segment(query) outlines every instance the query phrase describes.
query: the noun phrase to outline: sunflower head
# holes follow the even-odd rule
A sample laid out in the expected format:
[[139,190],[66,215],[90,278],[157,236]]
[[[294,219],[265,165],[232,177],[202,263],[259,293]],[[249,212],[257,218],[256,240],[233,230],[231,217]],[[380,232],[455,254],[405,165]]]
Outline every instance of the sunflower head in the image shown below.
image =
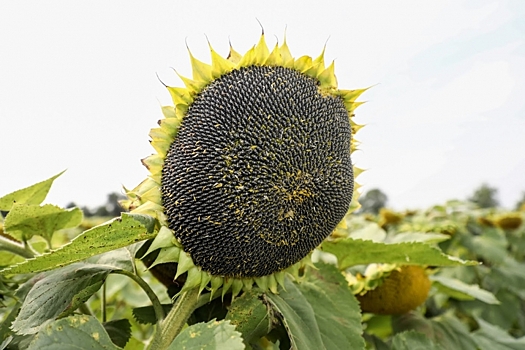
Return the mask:
[[264,289],[275,290],[287,271],[294,273],[308,260],[310,252],[332,233],[348,212],[356,207],[354,176],[358,170],[352,166],[350,154],[358,146],[353,136],[360,127],[352,119],[354,109],[360,104],[354,100],[365,90],[339,90],[334,72],[334,62],[326,67],[323,53],[315,59],[308,56],[293,58],[285,42],[269,51],[263,34],[257,44],[242,56],[231,47],[227,58],[220,57],[210,45],[211,64],[200,62],[190,52],[193,74],[192,78],[181,77],[185,87],[167,87],[175,105],[161,108],[165,118],[150,133],[151,143],[157,152],[142,161],[152,174],[128,194],[127,206],[135,212],[148,214],[158,218],[161,229],[150,250],[161,249],[156,263],[176,262],[178,266],[174,278],[187,272],[186,288],[195,287],[238,291],[250,288],[254,282]]
[[506,214],[502,214],[495,217],[493,221],[494,221],[495,225],[505,230],[513,230],[519,228],[522,224],[523,220],[521,215],[518,213],[508,213]]
[[431,286],[431,283],[423,267],[410,265],[398,267],[394,265],[381,265],[371,264],[367,269],[364,275],[352,276],[354,275],[347,275],[347,279],[351,288],[359,301],[362,312],[367,312],[384,315],[396,315],[403,314],[415,309],[426,300]]

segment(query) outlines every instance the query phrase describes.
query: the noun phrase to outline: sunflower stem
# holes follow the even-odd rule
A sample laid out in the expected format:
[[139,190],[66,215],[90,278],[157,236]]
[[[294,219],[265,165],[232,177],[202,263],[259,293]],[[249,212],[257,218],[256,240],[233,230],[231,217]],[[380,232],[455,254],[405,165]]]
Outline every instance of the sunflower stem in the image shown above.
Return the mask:
[[190,316],[197,307],[199,299],[199,288],[198,287],[189,290],[181,294],[177,299],[171,310],[168,314],[165,319],[160,322],[149,349],[152,350],[162,350],[167,349],[182,329]]
[[116,270],[111,273],[124,275],[132,279],[142,288],[149,298],[152,304],[157,320],[162,320],[165,316],[164,310],[156,294],[147,283],[146,281],[139,276],[131,272],[124,270]]
[[24,245],[16,242],[5,237],[1,235],[0,236],[0,250],[4,250],[18,255],[23,257],[27,259],[34,258],[35,256],[34,252],[31,249],[29,245]]

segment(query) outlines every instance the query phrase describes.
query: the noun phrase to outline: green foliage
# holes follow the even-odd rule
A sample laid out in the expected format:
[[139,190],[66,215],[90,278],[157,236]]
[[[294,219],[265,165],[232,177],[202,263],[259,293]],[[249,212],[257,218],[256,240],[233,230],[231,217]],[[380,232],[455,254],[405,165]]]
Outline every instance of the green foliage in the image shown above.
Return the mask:
[[[376,216],[365,212],[352,216],[346,223],[348,228],[323,243],[313,256],[313,265],[303,267],[298,281],[285,275],[283,288],[279,287],[278,294],[262,291],[256,287],[234,298],[228,293],[210,294],[209,285],[200,294],[190,291],[172,300],[187,300],[172,307],[169,298],[181,290],[182,284],[168,290],[147,271],[136,266],[136,257],[157,254],[156,262],[159,266],[172,261],[172,235],[152,217],[125,213],[114,219],[83,231],[82,227],[89,227],[78,208],[65,209],[42,203],[56,177],[0,198],[0,209],[10,211],[4,219],[0,218],[0,227],[6,235],[0,237],[1,258],[0,291],[3,298],[0,310],[0,344],[7,349],[67,349],[74,348],[113,349],[133,349],[158,348],[153,339],[160,334],[168,334],[176,322],[182,330],[177,330],[165,348],[174,349],[357,349],[397,350],[412,349],[522,349],[525,345],[525,224],[516,228],[498,227],[499,220],[507,216],[523,218],[524,212],[509,213],[495,209],[480,209],[464,202],[451,202],[425,210],[400,213],[383,210]],[[383,283],[392,270],[405,265],[418,265],[427,269],[432,287],[425,304],[403,315],[378,315],[362,313],[355,295],[367,291],[354,288],[354,283],[366,276],[366,288],[375,288]],[[54,250],[50,242],[63,242]],[[183,327],[188,316],[190,326]],[[186,276],[182,275],[179,282],[183,284]]]

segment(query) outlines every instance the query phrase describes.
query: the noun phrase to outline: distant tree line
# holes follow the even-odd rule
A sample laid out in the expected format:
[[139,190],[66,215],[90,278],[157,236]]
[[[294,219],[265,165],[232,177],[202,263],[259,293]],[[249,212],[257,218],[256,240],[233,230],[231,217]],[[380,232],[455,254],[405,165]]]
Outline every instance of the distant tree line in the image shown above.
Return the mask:
[[[379,213],[380,209],[386,207],[388,201],[388,197],[384,192],[377,188],[375,188],[368,191],[358,199],[361,205],[359,212],[375,214]],[[485,183],[481,184],[467,200],[475,204],[481,208],[494,208],[498,206],[499,202],[497,198],[497,189]],[[514,209],[516,210],[525,209],[525,192],[523,192],[520,200],[516,204]]]
[[[123,210],[118,201],[127,198],[119,193],[114,192],[107,195],[106,203],[98,207],[94,208],[90,208],[86,206],[81,207],[85,217],[101,216],[102,217],[114,217],[119,216]],[[68,208],[78,206],[73,202],[67,205]]]

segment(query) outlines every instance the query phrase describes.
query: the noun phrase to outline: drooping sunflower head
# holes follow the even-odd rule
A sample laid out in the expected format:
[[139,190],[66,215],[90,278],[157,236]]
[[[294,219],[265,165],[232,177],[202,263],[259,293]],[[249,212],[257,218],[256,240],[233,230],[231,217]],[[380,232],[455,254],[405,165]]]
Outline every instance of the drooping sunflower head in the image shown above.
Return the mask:
[[212,291],[222,285],[226,288],[250,288],[253,282],[273,290],[286,271],[294,271],[325,238],[330,235],[348,212],[356,207],[354,176],[355,171],[350,157],[357,144],[352,135],[361,127],[352,121],[353,111],[360,104],[354,100],[365,90],[338,90],[333,63],[325,67],[324,52],[316,59],[306,56],[294,59],[285,42],[269,51],[263,34],[258,43],[243,56],[231,48],[228,58],[223,58],[210,47],[212,62],[209,66],[190,55],[193,71],[192,79],[181,77],[186,87],[168,87],[175,106],[163,107],[164,118],[150,134],[151,142],[157,153],[143,160],[152,175],[128,194],[128,206],[135,212],[150,214],[157,218],[162,228],[150,250],[161,248],[158,261],[167,262],[167,255],[178,264],[177,275],[189,272],[185,288],[200,285],[202,289],[211,282]]

